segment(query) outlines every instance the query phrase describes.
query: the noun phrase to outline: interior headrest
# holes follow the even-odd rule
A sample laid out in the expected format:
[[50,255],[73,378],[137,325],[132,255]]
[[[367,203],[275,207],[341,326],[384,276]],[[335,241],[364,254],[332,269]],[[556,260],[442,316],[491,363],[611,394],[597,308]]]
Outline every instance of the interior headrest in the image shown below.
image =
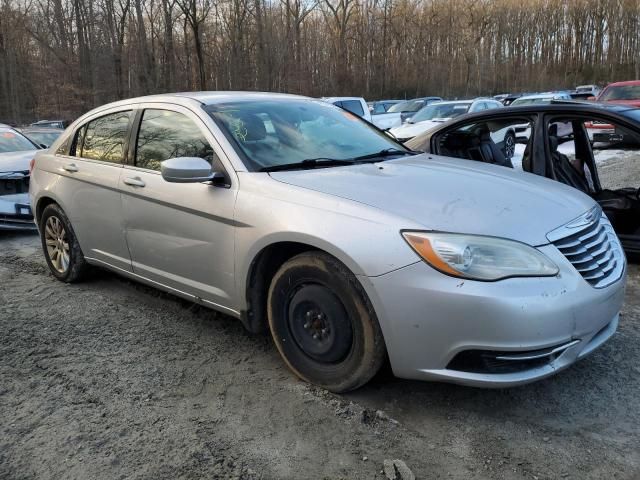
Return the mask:
[[558,145],[559,144],[557,136],[553,135],[549,135],[549,146],[551,153],[555,153],[557,151]]
[[557,136],[558,132],[558,125],[554,123],[555,124],[551,124],[548,129],[548,134],[551,136]]
[[490,140],[491,140],[490,134],[490,130],[486,124],[482,124],[479,128],[478,130],[478,134],[480,138],[481,141],[484,142]]

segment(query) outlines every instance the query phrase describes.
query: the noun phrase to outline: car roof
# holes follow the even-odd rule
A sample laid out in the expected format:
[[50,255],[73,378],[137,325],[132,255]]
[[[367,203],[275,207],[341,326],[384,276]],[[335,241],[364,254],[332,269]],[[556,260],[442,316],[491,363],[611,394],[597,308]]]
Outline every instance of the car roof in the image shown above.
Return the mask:
[[630,80],[628,81],[623,81],[611,83],[608,84],[607,87],[614,86],[631,86],[640,85],[640,80]]
[[[447,100],[439,101],[429,105],[429,106],[433,105],[452,104],[470,104],[477,100],[481,100],[479,99],[470,99],[468,100]],[[492,101],[496,101],[497,100],[491,99]],[[482,100],[487,100],[483,98]]]
[[33,133],[61,133],[65,130],[59,128],[42,126],[29,126],[16,129],[22,132]]
[[[99,113],[101,111],[118,107],[125,107],[140,103],[155,102],[177,104],[187,106],[197,103],[204,105],[237,101],[298,99],[311,101],[316,99],[299,95],[263,92],[245,91],[201,91],[197,92],[183,92],[159,94],[129,98],[98,106],[79,117],[76,122],[85,118],[91,114]],[[333,97],[336,98],[347,98],[345,97]]]
[[[322,97],[321,99],[328,102],[346,100],[354,100],[358,101],[362,100],[362,97],[348,97],[350,96],[341,97],[337,96],[339,97]],[[289,97],[307,98],[293,95],[273,94],[278,96],[276,97],[279,98],[282,96]]]
[[[99,109],[108,108],[136,103],[155,102],[182,103],[189,103],[190,100],[206,105],[231,101],[253,100],[298,99],[303,99],[312,100],[308,97],[290,94],[247,91],[200,91],[196,92],[180,92],[143,96],[126,99],[114,102],[98,107]],[[334,98],[350,98],[348,97],[331,97]]]
[[527,95],[522,96],[517,99],[520,100],[533,99],[542,98],[552,98],[558,95],[562,94],[566,94],[566,92],[545,92],[547,93],[542,93]]
[[570,100],[554,100],[550,103],[546,104],[532,104],[517,106],[511,106],[503,109],[487,110],[480,112],[465,115],[465,118],[483,117],[494,115],[498,116],[536,113],[572,112],[596,113],[599,111],[610,113],[620,114],[627,111],[636,110],[636,108],[618,104],[600,103],[586,101]]

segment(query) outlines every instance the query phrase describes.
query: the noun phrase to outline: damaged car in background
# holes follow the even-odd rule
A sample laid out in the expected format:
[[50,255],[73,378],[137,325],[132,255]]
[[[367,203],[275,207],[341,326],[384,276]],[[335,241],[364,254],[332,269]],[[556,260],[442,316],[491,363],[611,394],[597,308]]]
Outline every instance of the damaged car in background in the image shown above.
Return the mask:
[[[640,255],[640,109],[622,105],[557,101],[546,104],[528,105],[472,114],[457,118],[407,142],[408,148],[428,153],[499,165],[545,177],[570,186],[592,197],[600,206],[610,221],[628,255],[636,261]],[[492,139],[495,133],[511,128],[515,130],[517,145],[511,158],[506,158]],[[576,255],[584,254],[582,269],[595,268],[607,259],[604,252],[596,248],[597,243],[587,245],[587,251],[571,252]]]
[[38,149],[36,145],[17,131],[7,126],[0,126],[0,230],[36,230],[29,200],[29,189],[30,163],[33,159]]

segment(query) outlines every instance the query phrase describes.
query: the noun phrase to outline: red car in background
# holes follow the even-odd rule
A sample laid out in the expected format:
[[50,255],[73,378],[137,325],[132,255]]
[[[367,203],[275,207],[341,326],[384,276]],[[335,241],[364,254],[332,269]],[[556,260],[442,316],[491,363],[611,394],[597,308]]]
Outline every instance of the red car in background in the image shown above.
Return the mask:
[[634,80],[632,81],[627,81],[611,83],[602,90],[596,99],[597,102],[604,102],[625,105],[631,107],[640,107],[640,80]]
[[[617,104],[640,108],[640,80],[632,80],[612,83],[606,86],[594,100],[597,102]],[[585,124],[590,140],[598,142],[600,138],[607,138],[608,135],[615,133],[614,126],[601,122],[589,122]]]

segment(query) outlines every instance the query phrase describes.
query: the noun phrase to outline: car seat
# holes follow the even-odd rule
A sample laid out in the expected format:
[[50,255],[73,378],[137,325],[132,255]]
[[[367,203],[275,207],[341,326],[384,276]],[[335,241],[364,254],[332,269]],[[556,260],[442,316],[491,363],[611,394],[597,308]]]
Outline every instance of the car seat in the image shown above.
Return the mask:
[[507,159],[499,147],[495,143],[491,137],[491,133],[487,125],[483,124],[479,132],[480,144],[480,148],[485,162],[502,166],[513,168],[511,160]]
[[559,141],[557,134],[557,124],[552,124],[549,128],[549,146],[553,168],[556,179],[562,183],[573,187],[587,194],[591,193],[588,182],[583,173],[577,171],[575,167],[571,163],[567,156],[558,151]]

